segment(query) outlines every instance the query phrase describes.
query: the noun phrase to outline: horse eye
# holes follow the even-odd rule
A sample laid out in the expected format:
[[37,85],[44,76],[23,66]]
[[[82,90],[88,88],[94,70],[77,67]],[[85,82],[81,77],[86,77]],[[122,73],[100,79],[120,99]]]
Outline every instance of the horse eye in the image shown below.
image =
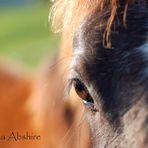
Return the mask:
[[85,106],[86,106],[92,110],[92,111],[96,111],[95,107],[94,102],[87,89],[85,85],[78,79],[73,79],[73,83],[75,90],[78,95],[82,100]]

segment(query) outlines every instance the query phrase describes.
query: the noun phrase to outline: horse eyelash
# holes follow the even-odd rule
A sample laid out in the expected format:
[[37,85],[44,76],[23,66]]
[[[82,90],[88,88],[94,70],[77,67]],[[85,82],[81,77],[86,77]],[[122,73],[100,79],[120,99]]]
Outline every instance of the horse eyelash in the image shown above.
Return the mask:
[[70,78],[67,83],[66,90],[66,94],[70,95],[68,94],[70,94],[71,87],[72,89],[73,79],[75,78]]

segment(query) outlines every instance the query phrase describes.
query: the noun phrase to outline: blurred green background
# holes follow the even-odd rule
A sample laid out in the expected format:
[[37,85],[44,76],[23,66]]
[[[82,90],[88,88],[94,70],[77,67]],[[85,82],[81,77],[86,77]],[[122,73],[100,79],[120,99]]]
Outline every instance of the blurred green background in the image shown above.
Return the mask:
[[59,38],[52,33],[51,28],[48,21],[48,16],[51,4],[51,2],[47,0],[27,0],[0,0],[0,57],[5,57],[8,59],[14,60],[19,63],[23,64],[28,70],[33,71],[38,68],[38,67],[43,60],[55,52],[58,48],[58,44]]

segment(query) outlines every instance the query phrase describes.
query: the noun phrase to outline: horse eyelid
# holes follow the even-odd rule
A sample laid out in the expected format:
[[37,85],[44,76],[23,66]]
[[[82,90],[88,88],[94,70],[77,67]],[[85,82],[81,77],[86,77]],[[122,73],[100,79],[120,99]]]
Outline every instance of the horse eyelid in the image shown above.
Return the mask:
[[[85,100],[82,100],[85,106],[88,107],[90,110],[94,112],[97,112],[96,108],[95,107],[94,103],[91,102],[89,102]],[[74,80],[79,80],[81,82],[81,80],[79,80],[79,78],[76,77],[75,78],[73,77],[73,78],[71,78],[68,80],[67,91],[68,91],[68,95],[70,93],[71,87],[72,87],[73,83]],[[86,89],[88,88],[83,84],[85,86]],[[88,90],[87,90],[88,91]],[[89,93],[89,92],[88,92]],[[93,99],[92,99],[93,100]]]

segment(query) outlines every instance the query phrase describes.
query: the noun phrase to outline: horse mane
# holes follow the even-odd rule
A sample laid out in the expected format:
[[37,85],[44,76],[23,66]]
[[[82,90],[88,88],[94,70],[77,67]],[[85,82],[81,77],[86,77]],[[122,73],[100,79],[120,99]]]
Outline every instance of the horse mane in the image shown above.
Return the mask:
[[63,34],[68,33],[70,40],[73,38],[73,35],[75,31],[75,28],[79,25],[80,21],[86,17],[87,15],[92,13],[95,11],[99,11],[99,14],[103,14],[101,13],[104,12],[109,16],[105,23],[105,29],[103,37],[104,39],[104,46],[109,47],[111,46],[110,41],[110,36],[111,28],[115,19],[115,15],[116,16],[118,12],[117,10],[122,7],[123,9],[123,23],[125,27],[126,25],[126,16],[129,5],[134,5],[132,4],[138,3],[145,2],[145,0],[55,0],[55,2],[52,8],[52,24],[57,32],[62,31]]

